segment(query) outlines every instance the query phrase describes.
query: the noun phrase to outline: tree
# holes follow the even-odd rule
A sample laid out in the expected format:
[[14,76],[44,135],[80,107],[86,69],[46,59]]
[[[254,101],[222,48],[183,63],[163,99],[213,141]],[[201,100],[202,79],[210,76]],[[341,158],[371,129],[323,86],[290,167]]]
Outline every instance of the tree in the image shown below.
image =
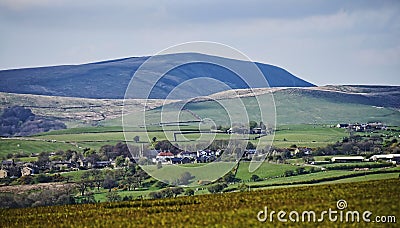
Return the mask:
[[63,160],[71,160],[74,153],[76,153],[76,151],[68,150],[66,151],[62,154],[63,158]]
[[56,202],[54,203],[57,205],[62,205],[75,204],[75,198],[71,195],[63,194],[59,196],[58,197],[58,198]]
[[223,183],[217,183],[219,184],[212,185],[207,188],[209,192],[215,194],[213,193],[218,193],[222,191],[223,189],[227,187],[227,185]]
[[48,183],[53,181],[53,178],[50,176],[46,174],[42,173],[36,176],[36,178],[37,182],[40,183]]
[[284,176],[287,177],[295,175],[294,174],[293,170],[287,170],[286,172],[285,170]]
[[267,128],[265,124],[261,121],[259,124],[259,126],[262,130],[266,130],[266,128]]
[[257,127],[258,123],[257,125],[257,122],[253,121],[251,121],[250,120],[249,125],[250,130],[251,130]]
[[113,176],[107,175],[104,180],[103,182],[103,186],[104,188],[109,190],[110,193],[111,191],[111,189],[118,186],[118,185],[117,181],[112,177]]
[[109,160],[111,156],[111,155],[113,152],[114,146],[110,145],[104,145],[100,148],[99,152],[101,156],[102,159],[105,160]]
[[174,196],[174,192],[173,192],[172,188],[167,188],[162,190],[161,191],[162,197],[165,198],[172,198]]
[[23,176],[19,178],[19,183],[23,185],[33,184],[34,182],[34,178],[31,176]]
[[127,180],[128,184],[128,189],[130,192],[130,188],[133,187],[133,190],[137,190],[135,189],[140,187],[140,186],[139,182],[140,184],[140,182],[138,177],[130,176],[129,176]]
[[50,161],[49,156],[49,154],[45,152],[41,152],[39,155],[38,160],[37,159],[36,164],[39,168],[44,169]]
[[122,156],[118,156],[117,158],[116,156],[115,163],[116,167],[121,167],[123,166],[125,162],[125,158]]
[[142,185],[142,181],[150,177],[144,170],[140,169],[138,169],[135,175],[135,177],[136,177],[139,184],[140,187]]
[[254,174],[253,174],[250,179],[251,180],[255,182],[260,180],[260,177],[258,175]]
[[96,201],[93,194],[88,194],[83,197],[82,198],[80,202],[83,203],[96,203]]
[[184,194],[187,196],[193,196],[195,192],[194,191],[193,189],[186,189]]
[[157,164],[157,169],[161,169],[162,168],[162,164],[161,161],[158,161]]
[[184,189],[181,187],[175,187],[171,189],[173,194],[174,194],[174,197],[176,197],[184,192]]
[[174,146],[170,141],[166,140],[160,140],[162,141],[158,141],[155,145],[154,148],[157,150],[167,151],[171,151],[173,153],[178,153],[179,151],[178,146]]
[[162,193],[157,191],[155,192],[151,192],[149,193],[149,197],[153,199],[159,199],[163,197]]
[[140,141],[140,137],[139,136],[135,136],[133,139],[135,143],[138,143]]
[[98,161],[100,161],[100,157],[96,152],[94,149],[89,149],[84,152],[84,155],[87,159],[92,165],[96,163]]
[[75,184],[77,184],[77,188],[78,188],[82,196],[86,195],[85,194],[85,190],[86,192],[87,188],[92,186],[92,182],[89,179],[90,174],[87,172],[86,172],[82,174],[81,179]]
[[299,167],[296,169],[296,173],[300,175],[305,173],[305,168],[303,167]]
[[103,175],[101,170],[97,169],[93,169],[87,172],[89,173],[89,174],[92,178],[93,183],[97,188],[98,192],[100,190],[99,188],[101,187],[104,181]]
[[225,175],[222,179],[225,183],[230,183],[237,182],[238,180],[232,172],[229,172],[229,173]]
[[195,177],[193,176],[188,172],[184,172],[180,177],[178,180],[178,183],[182,185],[187,185],[191,182],[189,181]]
[[129,149],[127,144],[123,142],[119,142],[114,146],[113,151],[113,155],[112,159],[114,159],[118,156],[129,157],[133,156],[130,153]]
[[252,142],[248,141],[246,148],[247,149],[256,149],[256,148]]
[[121,197],[118,193],[117,191],[111,191],[107,193],[106,196],[108,202],[114,202],[121,201]]

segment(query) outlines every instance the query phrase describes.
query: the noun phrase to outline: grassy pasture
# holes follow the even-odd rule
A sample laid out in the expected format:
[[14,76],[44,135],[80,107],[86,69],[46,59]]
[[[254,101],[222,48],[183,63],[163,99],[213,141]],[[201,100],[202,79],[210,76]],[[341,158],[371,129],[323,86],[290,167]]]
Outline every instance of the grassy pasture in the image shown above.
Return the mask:
[[[24,138],[4,139],[0,139],[0,155],[5,155],[9,153],[25,153],[27,154],[45,151],[49,152],[53,151],[70,149],[79,150],[86,147],[93,148],[97,150],[103,145],[108,144],[116,144],[117,142],[125,140],[124,134],[121,127],[93,127],[75,128],[50,132]],[[294,144],[298,146],[305,146],[313,148],[320,146],[324,146],[342,139],[346,134],[345,130],[341,129],[333,128],[328,125],[285,125],[277,128],[274,140],[273,145],[277,147],[289,147]],[[151,126],[147,128],[147,132],[142,128],[129,129],[126,133],[128,140],[133,142],[133,137],[140,136],[140,141],[137,145],[150,142],[154,136],[159,140],[169,139],[173,141],[173,134],[178,130],[178,126],[167,126],[163,128],[158,126]],[[214,134],[206,134],[192,133],[194,134],[177,135],[177,142],[172,142],[182,146],[201,142],[197,141],[200,137],[203,142],[213,139]],[[224,140],[228,139],[233,136],[223,133],[215,134],[215,139]],[[272,141],[272,136],[261,137],[261,148]],[[190,126],[180,126],[181,131],[193,131],[199,128],[192,125]],[[254,140],[250,134],[252,144],[256,145],[259,140]]]

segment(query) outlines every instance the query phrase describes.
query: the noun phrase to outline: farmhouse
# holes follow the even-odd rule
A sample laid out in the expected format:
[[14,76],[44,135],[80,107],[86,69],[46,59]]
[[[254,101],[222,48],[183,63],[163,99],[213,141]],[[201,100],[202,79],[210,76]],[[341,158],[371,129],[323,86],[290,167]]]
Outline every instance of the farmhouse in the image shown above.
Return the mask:
[[110,167],[111,165],[111,161],[99,161],[95,162],[92,166],[94,168],[101,168]]
[[0,178],[6,178],[8,175],[8,171],[6,170],[2,170],[4,169],[0,170]]
[[191,159],[188,157],[178,158],[180,157],[175,157],[171,159],[172,164],[186,164],[191,162]]
[[34,170],[32,168],[28,167],[23,167],[21,170],[21,174],[22,176],[26,176],[33,175],[34,174]]
[[349,124],[345,123],[339,123],[339,125],[338,123],[336,127],[339,128],[348,128],[349,126]]
[[330,160],[333,162],[361,162],[365,160],[365,158],[361,156],[348,156],[344,157],[334,157]]
[[178,153],[177,157],[181,158],[185,158],[186,157],[195,159],[197,156],[197,152],[194,152],[185,151]]
[[175,157],[174,154],[168,151],[169,152],[162,152],[158,153],[158,154],[155,159],[154,161],[157,163],[157,162],[166,163],[171,163],[173,158]]
[[385,125],[383,123],[379,122],[372,122],[367,124],[363,123],[364,124],[356,123],[350,124],[344,123],[340,123],[335,126],[338,128],[346,128],[351,129],[358,132],[361,132],[375,130],[385,130],[387,129]]
[[243,158],[249,160],[250,160],[257,154],[257,150],[255,149],[246,149],[243,155]]
[[384,154],[380,155],[374,155],[369,159],[375,161],[381,160],[385,161],[399,164],[400,162],[400,154]]
[[71,168],[72,167],[72,163],[67,161],[54,161],[52,162],[51,163],[51,169],[56,170],[66,170]]
[[264,134],[265,135],[266,134],[266,130],[262,128],[253,128],[251,132],[251,134]]
[[2,160],[1,167],[3,169],[7,169],[16,165],[14,161],[15,160],[4,160],[3,162]]

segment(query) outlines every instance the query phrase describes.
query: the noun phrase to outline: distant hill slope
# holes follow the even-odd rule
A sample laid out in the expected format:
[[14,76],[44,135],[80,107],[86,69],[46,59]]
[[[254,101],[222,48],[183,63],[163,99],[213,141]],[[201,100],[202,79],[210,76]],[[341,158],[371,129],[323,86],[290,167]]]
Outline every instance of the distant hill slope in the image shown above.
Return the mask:
[[[256,94],[261,97],[265,93],[273,92],[276,106],[277,124],[328,123],[381,121],[387,124],[400,126],[400,87],[392,86],[325,86],[324,87],[288,88],[256,89]],[[85,125],[95,125],[99,123],[112,126],[121,125],[121,119],[123,100],[107,99],[108,100],[98,99],[74,98],[49,96],[15,94],[10,93],[0,93],[0,109],[11,106],[18,105],[29,108],[37,115],[47,117],[55,117],[73,127],[78,123]],[[195,119],[194,113],[202,118],[212,118],[219,121],[223,124],[225,118],[219,110],[215,108],[215,102],[205,101],[189,103],[186,108],[191,111],[186,113],[185,117]],[[143,100],[128,100],[125,111],[139,118],[143,115],[137,115],[143,108]],[[157,119],[159,115],[160,108],[164,100],[149,100],[152,102],[147,104],[150,110],[149,115],[155,116],[154,123],[158,123]],[[231,91],[226,91],[211,95],[212,99],[223,100],[229,100]],[[241,93],[244,103],[251,105],[251,99],[246,98],[251,94],[242,89]],[[171,99],[168,103],[175,102]]]
[[[400,87],[392,86],[326,86],[324,87],[300,88],[288,88],[262,89],[256,90],[256,94],[261,97],[266,93],[273,92],[276,108],[276,121],[278,125],[287,124],[324,124],[351,123],[358,122],[362,123],[380,121],[386,124],[400,126]],[[226,124],[227,118],[215,101],[204,100],[199,102],[189,103],[186,108],[193,111],[202,118],[209,118],[220,121],[218,124]],[[246,91],[242,91],[241,96],[244,104],[248,107],[250,120],[260,118],[251,111],[256,109],[255,104],[251,97],[247,97]],[[227,91],[212,95],[213,98],[225,103],[229,104],[230,91]],[[235,107],[232,103],[229,107]]]
[[[43,95],[87,98],[118,99],[123,98],[127,87],[133,74],[148,57],[136,57],[79,65],[73,65],[33,68],[6,70],[0,71],[0,92]],[[247,88],[245,84],[233,73],[221,67],[215,66],[209,64],[196,63],[181,66],[171,71],[160,80],[150,98],[165,98],[174,87],[184,81],[200,77],[210,77],[216,79],[225,83],[233,89]],[[283,69],[275,66],[260,63],[256,63],[265,76],[268,82],[271,87],[309,87],[314,85],[295,76]],[[188,57],[186,55],[201,55],[199,54],[175,54],[173,55],[166,55],[159,57],[155,65],[169,64],[174,62],[176,58]],[[187,88],[189,96],[193,89],[201,90],[202,95],[208,95],[215,92],[220,92],[217,90],[210,91],[206,89],[211,86],[206,84],[202,85],[197,85]],[[224,61],[232,61],[236,64],[243,64],[243,61],[228,59],[224,59]]]

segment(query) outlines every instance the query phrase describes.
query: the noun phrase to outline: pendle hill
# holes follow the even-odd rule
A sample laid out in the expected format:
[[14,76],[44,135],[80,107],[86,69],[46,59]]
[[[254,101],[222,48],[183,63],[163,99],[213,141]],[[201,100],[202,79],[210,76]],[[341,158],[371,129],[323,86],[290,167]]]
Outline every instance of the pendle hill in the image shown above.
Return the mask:
[[[133,75],[145,61],[151,57],[134,57],[79,65],[67,65],[46,67],[30,68],[6,70],[0,71],[0,92],[70,97],[112,99],[119,99],[124,98],[125,92]],[[242,78],[230,70],[218,65],[202,62],[181,65],[166,73],[156,84],[149,98],[160,99],[166,98],[171,91],[179,84],[198,78],[209,78],[217,80],[225,84],[231,89],[242,89],[250,87],[242,79]],[[259,63],[255,63],[266,79],[270,87],[312,87],[314,85],[295,76],[284,69],[271,65]],[[189,59],[194,56],[209,60],[216,59],[223,60],[226,64],[240,67],[250,63],[249,62],[199,54],[173,54],[157,56],[157,58],[152,58],[152,62],[154,71],[165,66],[165,64],[173,64],[184,59]],[[199,82],[197,79],[196,83],[191,84],[187,84],[186,88],[182,90],[180,96],[188,98],[195,90],[197,95],[208,95],[226,90],[227,87],[221,87],[211,86],[209,81]],[[153,83],[145,79],[140,83]],[[156,72],[148,72],[150,76]]]

